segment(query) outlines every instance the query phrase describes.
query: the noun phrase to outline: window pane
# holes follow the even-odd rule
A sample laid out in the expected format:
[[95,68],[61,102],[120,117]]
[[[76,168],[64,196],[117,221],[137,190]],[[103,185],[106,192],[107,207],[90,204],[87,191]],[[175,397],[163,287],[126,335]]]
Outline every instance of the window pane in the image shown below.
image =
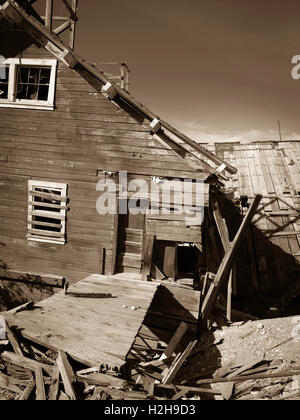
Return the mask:
[[9,72],[9,68],[7,67],[0,66],[0,99],[7,99],[8,97],[8,86]]
[[17,92],[16,99],[34,100],[47,101],[48,97],[50,81],[51,69],[47,67],[34,67],[18,66],[17,85]]

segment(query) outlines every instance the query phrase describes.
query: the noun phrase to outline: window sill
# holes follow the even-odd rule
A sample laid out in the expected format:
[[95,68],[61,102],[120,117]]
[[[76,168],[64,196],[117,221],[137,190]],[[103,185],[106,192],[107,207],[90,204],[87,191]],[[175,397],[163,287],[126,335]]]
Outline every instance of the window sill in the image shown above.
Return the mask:
[[22,109],[41,110],[49,110],[53,111],[54,109],[54,105],[34,104],[13,103],[1,103],[0,101],[0,108],[9,108]]
[[57,239],[51,239],[39,237],[27,237],[28,242],[29,241],[36,242],[47,243],[52,244],[65,245],[65,240],[60,241]]

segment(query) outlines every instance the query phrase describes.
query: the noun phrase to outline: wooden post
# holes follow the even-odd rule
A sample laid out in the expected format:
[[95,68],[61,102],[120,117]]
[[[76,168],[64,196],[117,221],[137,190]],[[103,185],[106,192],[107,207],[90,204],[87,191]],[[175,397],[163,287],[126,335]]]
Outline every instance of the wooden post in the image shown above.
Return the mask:
[[[230,246],[230,241],[229,234],[225,219],[222,217],[219,204],[216,198],[214,198],[213,203],[213,212],[215,220],[218,230],[222,243],[225,253],[227,252]],[[227,293],[227,319],[230,323],[232,320],[232,296],[233,286],[235,271],[233,267],[230,272],[229,277]]]
[[52,30],[52,25],[53,19],[52,21],[53,13],[53,0],[46,0],[46,6],[45,21],[45,25],[47,29]]
[[256,195],[256,196],[243,221],[234,239],[226,253],[220,266],[215,279],[210,288],[205,298],[202,308],[202,320],[206,321],[214,305],[219,292],[222,286],[227,279],[235,256],[238,249],[242,240],[244,234],[248,228],[257,210],[263,195]]
[[[75,42],[76,21],[77,19],[78,0],[72,0],[71,5],[72,11],[73,9],[74,14],[71,14],[70,36],[70,38],[69,45],[72,50],[74,50]],[[76,20],[75,18],[76,15]]]
[[125,65],[123,62],[121,65],[121,89],[125,89]]

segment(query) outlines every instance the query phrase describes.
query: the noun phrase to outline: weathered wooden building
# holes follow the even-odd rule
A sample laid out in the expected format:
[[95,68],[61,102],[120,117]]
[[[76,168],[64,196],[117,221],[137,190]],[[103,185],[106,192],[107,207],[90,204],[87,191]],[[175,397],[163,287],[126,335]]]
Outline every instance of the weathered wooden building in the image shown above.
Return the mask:
[[[0,52],[1,58],[0,100],[0,253],[2,268],[29,273],[44,273],[62,276],[72,283],[90,274],[111,274],[122,271],[141,272],[146,257],[151,260],[151,241],[156,240],[155,249],[161,249],[160,255],[166,255],[157,264],[171,277],[176,275],[175,261],[178,256],[177,244],[193,244],[202,251],[202,221],[186,222],[186,215],[178,215],[173,211],[177,204],[174,194],[171,201],[172,215],[153,215],[149,206],[149,215],[112,214],[100,215],[95,206],[101,192],[97,190],[97,183],[101,180],[117,182],[118,206],[124,205],[118,182],[120,171],[128,172],[128,180],[143,179],[150,185],[154,181],[158,184],[164,179],[203,181],[201,202],[208,206],[209,187],[221,173],[236,173],[235,169],[163,121],[120,87],[110,84],[105,75],[80,57],[73,51],[77,1],[67,2],[69,16],[64,20],[53,16],[52,1],[46,1],[45,16],[41,16],[33,9],[35,1],[17,0],[0,1]],[[70,44],[63,42],[60,36],[66,29],[70,29]],[[197,206],[194,193],[190,206]]]
[[[140,103],[121,86],[111,84],[105,74],[86,62],[73,51],[77,1],[67,2],[68,18],[53,17],[52,0],[36,2],[46,5],[44,17],[37,13],[33,7],[35,2],[23,0],[0,0],[0,256],[2,268],[14,271],[62,276],[70,282],[76,282],[91,274],[112,274],[120,272],[148,273],[151,267],[155,276],[176,278],[177,271],[190,272],[197,270],[216,272],[224,254],[224,249],[216,224],[216,199],[228,227],[230,240],[234,238],[248,204],[257,192],[264,195],[262,207],[236,258],[234,293],[238,294],[287,289],[299,276],[299,159],[298,142],[235,144],[200,145],[170,125]],[[149,189],[135,202],[147,209],[146,214],[123,213],[118,210],[127,206],[135,191],[131,191],[125,199],[120,178],[125,171],[128,183],[144,181]],[[117,185],[109,191],[116,194],[115,214],[100,214],[96,207],[105,183],[107,187]],[[178,212],[183,180],[191,180],[187,184],[192,190],[186,208],[199,211],[194,219]],[[155,184],[162,190],[172,180],[174,191],[165,203],[162,195],[153,199],[150,188]],[[62,41],[61,34],[70,29],[69,42]],[[168,208],[171,214],[161,214],[162,207]],[[220,193],[220,182],[228,195]],[[200,184],[200,197],[194,192]]]

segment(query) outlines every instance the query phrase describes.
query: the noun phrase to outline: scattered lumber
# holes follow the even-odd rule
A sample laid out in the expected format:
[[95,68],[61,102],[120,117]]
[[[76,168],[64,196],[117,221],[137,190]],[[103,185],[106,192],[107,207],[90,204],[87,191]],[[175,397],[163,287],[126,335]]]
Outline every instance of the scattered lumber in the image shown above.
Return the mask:
[[53,372],[53,368],[51,366],[34,361],[26,357],[18,355],[15,354],[7,351],[6,351],[1,354],[1,356],[2,360],[30,370],[35,371],[38,366],[42,367],[49,376],[52,376]]

